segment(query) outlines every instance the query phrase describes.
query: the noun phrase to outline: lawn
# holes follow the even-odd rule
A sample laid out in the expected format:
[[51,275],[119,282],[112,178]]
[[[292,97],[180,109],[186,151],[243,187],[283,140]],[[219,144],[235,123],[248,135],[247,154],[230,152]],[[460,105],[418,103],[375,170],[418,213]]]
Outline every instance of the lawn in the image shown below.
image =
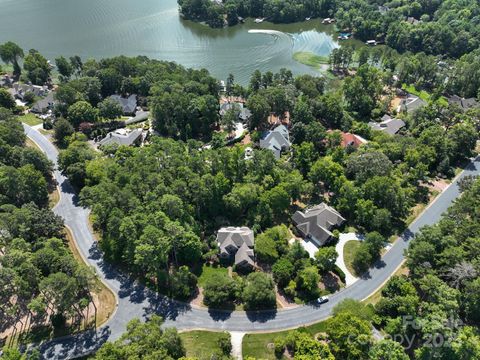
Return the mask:
[[198,286],[203,288],[206,282],[212,275],[217,273],[227,275],[228,273],[228,269],[223,267],[218,267],[208,266],[204,264],[202,268],[201,273],[198,277]]
[[[273,346],[268,344],[273,344],[276,338],[284,336],[289,332],[287,331],[282,331],[280,332],[266,333],[246,334],[243,339],[242,350],[244,358],[249,356],[258,359],[263,359],[272,360],[276,359]],[[329,320],[324,321],[300,329],[312,335],[314,335],[320,332],[326,332]]]
[[219,352],[220,350],[218,343],[219,338],[222,334],[221,332],[199,331],[191,331],[187,332],[179,333],[185,347],[187,357],[192,358],[196,358],[200,360],[211,360],[211,355],[215,352]]
[[303,64],[317,69],[321,69],[322,65],[327,65],[329,60],[328,57],[316,55],[316,54],[309,52],[297,52],[293,54],[293,59]]
[[18,117],[21,122],[28,124],[27,125],[33,126],[37,125],[42,124],[43,121],[35,116],[34,114],[30,113]]
[[[431,99],[431,94],[423,90],[417,90],[414,85],[409,85],[403,84],[402,87],[403,90],[407,91],[407,92],[417,96],[421,99],[427,102]],[[438,100],[440,104],[444,105],[448,105],[448,103],[447,99],[443,96],[441,96]]]
[[352,265],[353,264],[353,260],[357,250],[360,246],[361,242],[353,240],[346,242],[344,248],[344,261],[347,268],[350,272],[351,274],[355,274],[355,272]]

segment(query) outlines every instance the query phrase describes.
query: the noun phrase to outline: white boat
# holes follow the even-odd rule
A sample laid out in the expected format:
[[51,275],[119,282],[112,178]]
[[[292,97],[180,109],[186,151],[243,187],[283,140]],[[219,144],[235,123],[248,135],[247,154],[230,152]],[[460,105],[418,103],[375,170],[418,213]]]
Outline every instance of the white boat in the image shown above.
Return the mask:
[[262,18],[257,18],[253,21],[255,21],[255,23],[261,23],[266,19]]
[[306,17],[305,19],[306,21],[310,21],[312,19],[310,17]]

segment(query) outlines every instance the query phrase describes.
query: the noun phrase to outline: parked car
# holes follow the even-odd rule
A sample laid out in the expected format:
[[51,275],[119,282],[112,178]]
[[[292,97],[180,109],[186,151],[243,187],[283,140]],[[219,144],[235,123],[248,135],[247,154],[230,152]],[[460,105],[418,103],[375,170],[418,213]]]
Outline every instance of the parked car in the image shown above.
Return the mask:
[[329,300],[328,296],[322,296],[317,299],[317,304],[323,304],[329,301]]

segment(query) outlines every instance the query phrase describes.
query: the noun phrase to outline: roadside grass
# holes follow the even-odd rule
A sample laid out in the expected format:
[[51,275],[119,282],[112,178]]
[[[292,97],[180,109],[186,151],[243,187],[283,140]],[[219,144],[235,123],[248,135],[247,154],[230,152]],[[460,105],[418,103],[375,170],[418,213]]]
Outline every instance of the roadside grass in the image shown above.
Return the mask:
[[356,273],[354,269],[352,264],[353,264],[354,257],[357,251],[361,244],[361,242],[359,241],[358,241],[353,240],[346,242],[344,246],[344,261],[345,265],[350,273],[355,275]]
[[[274,352],[273,344],[276,338],[280,338],[286,335],[290,330],[285,330],[287,331],[264,333],[258,333],[246,334],[243,339],[242,348],[242,354],[244,358],[249,357],[253,357],[259,359],[273,360],[277,359]],[[318,333],[325,332],[328,328],[329,320],[327,320],[308,326],[298,328],[299,331],[304,331],[313,336]],[[287,358],[283,357],[281,358],[285,359]]]
[[229,275],[228,274],[228,269],[223,267],[218,267],[208,266],[204,264],[202,267],[201,272],[198,277],[198,286],[203,288],[205,285],[208,279],[209,279],[215,274]]
[[221,352],[219,345],[219,340],[223,333],[222,332],[200,331],[189,331],[187,332],[183,332],[179,334],[182,340],[186,350],[186,356],[189,358],[195,358],[201,360],[209,360],[213,358],[212,354],[216,353]]
[[309,52],[297,52],[293,54],[293,59],[296,61],[308,66],[312,67],[316,69],[321,69],[323,64],[324,65],[328,65],[328,57],[316,55],[316,54]]
[[[96,325],[97,327],[101,325],[107,321],[110,316],[114,311],[116,306],[116,299],[112,291],[97,277],[95,280],[95,285],[94,297],[96,297],[98,302],[97,309],[97,314]],[[78,249],[77,248],[70,230],[67,228],[65,228],[65,232],[66,238],[68,242],[68,246],[74,257],[78,262],[85,263],[85,262]]]
[[[378,303],[382,297],[381,293],[386,284],[380,288],[375,292],[368,297],[368,298],[362,301],[366,304],[370,304],[374,305]],[[392,276],[408,275],[409,271],[405,264],[402,264],[402,265]]]
[[31,113],[29,113],[19,116],[19,120],[24,123],[25,123],[30,126],[34,126],[37,125],[42,124],[43,121],[35,116],[35,115]]
[[54,191],[49,192],[49,208],[51,209],[59,202],[60,198],[60,194],[56,186],[53,190]]

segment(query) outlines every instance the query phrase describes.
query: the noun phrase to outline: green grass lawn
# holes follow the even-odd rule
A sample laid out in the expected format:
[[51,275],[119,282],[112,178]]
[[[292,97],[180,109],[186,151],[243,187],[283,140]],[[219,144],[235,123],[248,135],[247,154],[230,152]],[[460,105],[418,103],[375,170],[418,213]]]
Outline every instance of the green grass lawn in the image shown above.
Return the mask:
[[328,64],[328,57],[320,56],[310,52],[297,52],[293,54],[293,59],[303,64],[314,68],[319,69],[324,65]]
[[179,333],[185,347],[187,357],[196,358],[200,360],[211,360],[211,355],[215,352],[219,352],[220,350],[218,343],[219,338],[222,334],[221,332],[199,331],[191,331],[187,332]]
[[25,123],[28,125],[33,126],[37,125],[42,124],[43,121],[35,116],[34,114],[30,113],[18,117],[20,121]]
[[346,242],[344,248],[344,261],[347,268],[350,272],[351,274],[355,274],[355,272],[352,265],[355,254],[357,250],[360,246],[361,242],[353,240]]
[[[410,85],[402,84],[402,89],[412,94],[417,96],[421,99],[427,102],[430,100],[431,96],[431,94],[430,94],[424,90],[417,90],[414,85]],[[447,99],[443,96],[441,96],[438,100],[438,102],[442,105],[448,105],[448,103]]]
[[198,286],[203,288],[206,282],[213,274],[218,273],[227,275],[228,273],[228,269],[223,267],[215,267],[211,266],[203,265],[201,272],[198,277]]
[[[258,359],[263,359],[272,360],[276,359],[273,346],[268,344],[273,344],[276,338],[284,336],[289,332],[287,331],[280,331],[282,332],[250,334],[246,334],[243,339],[242,350],[244,358],[248,356]],[[305,331],[313,336],[314,335],[320,332],[326,332],[329,320],[328,320],[305,327],[301,328],[302,331]]]

